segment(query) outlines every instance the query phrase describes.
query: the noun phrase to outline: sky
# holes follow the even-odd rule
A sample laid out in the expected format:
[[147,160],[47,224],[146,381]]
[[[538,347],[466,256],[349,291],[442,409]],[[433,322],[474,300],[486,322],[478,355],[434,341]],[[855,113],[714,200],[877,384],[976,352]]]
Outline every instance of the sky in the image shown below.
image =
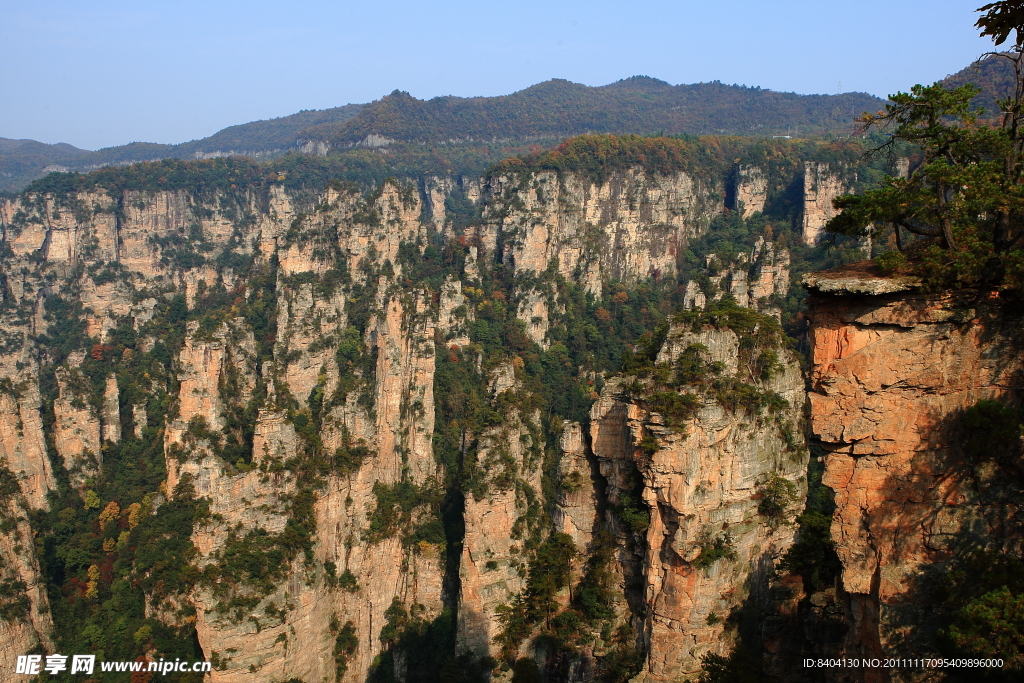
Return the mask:
[[862,0],[856,3],[785,0],[631,0],[627,1],[521,0],[494,2],[443,0],[312,1],[136,0],[0,0],[0,137],[69,143],[89,150],[136,141],[176,143],[207,136],[226,126],[351,103],[371,102],[398,88],[419,98],[507,94],[555,77],[594,86],[636,75],[653,76],[674,84],[719,81],[807,94],[861,91],[883,96],[957,72],[992,46],[972,28],[983,0]]

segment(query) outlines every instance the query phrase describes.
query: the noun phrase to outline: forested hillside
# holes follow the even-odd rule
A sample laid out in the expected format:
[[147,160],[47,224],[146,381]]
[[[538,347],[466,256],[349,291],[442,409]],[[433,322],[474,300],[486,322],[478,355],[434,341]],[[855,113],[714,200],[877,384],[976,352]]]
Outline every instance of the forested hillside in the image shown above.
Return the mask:
[[995,55],[986,57],[954,74],[946,77],[939,83],[948,88],[954,88],[969,84],[976,86],[981,91],[972,102],[972,107],[985,109],[986,117],[996,117],[1000,111],[997,101],[1013,95],[1015,80],[1013,65],[1008,59]]
[[[46,170],[90,171],[111,164],[120,165],[166,158],[192,159],[231,155],[269,157],[292,153],[348,155],[355,144],[366,147],[389,146],[396,176],[406,172],[446,173],[456,171],[479,175],[493,162],[523,152],[529,144],[550,145],[573,135],[584,133],[791,134],[800,136],[851,133],[853,117],[864,111],[877,109],[883,101],[860,92],[834,96],[785,93],[718,83],[673,86],[653,78],[634,77],[601,87],[591,87],[562,80],[550,80],[505,97],[439,97],[424,102],[398,91],[372,103],[350,105],[229,127],[207,138],[174,145],[137,142],[92,152],[26,141],[0,147],[0,191],[19,190]],[[392,163],[358,154],[339,163],[345,167]],[[393,145],[394,141],[413,144]]]
[[50,170],[65,171],[69,169],[88,171],[109,165],[123,165],[166,158],[190,159],[224,155],[265,156],[295,151],[298,134],[309,126],[345,120],[357,114],[363,106],[357,104],[316,111],[303,111],[293,115],[228,127],[209,137],[175,145],[137,142],[94,151],[82,150],[66,144],[48,145],[30,140],[0,140],[0,188],[0,192],[20,190],[30,181],[43,175],[47,168],[53,166]]
[[371,104],[350,121],[311,127],[302,136],[326,141],[337,147],[359,143],[371,135],[404,142],[444,143],[468,140],[485,141],[563,138],[582,133],[638,133],[741,134],[745,135],[850,133],[854,116],[882,105],[879,99],[859,92],[840,95],[800,95],[726,84],[716,82],[674,86],[650,77],[633,77],[600,88],[554,79],[507,96],[471,98],[441,97],[423,101],[399,90]]

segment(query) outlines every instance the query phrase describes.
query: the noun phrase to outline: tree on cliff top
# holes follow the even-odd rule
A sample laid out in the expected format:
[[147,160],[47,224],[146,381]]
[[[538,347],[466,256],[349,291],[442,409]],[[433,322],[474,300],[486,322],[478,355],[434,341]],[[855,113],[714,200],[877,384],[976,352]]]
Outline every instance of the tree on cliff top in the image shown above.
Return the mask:
[[835,206],[843,211],[826,226],[829,232],[860,237],[884,229],[894,230],[897,252],[880,259],[882,267],[907,269],[923,277],[929,288],[966,286],[1019,288],[1024,286],[1024,1],[990,3],[977,11],[986,13],[977,22],[983,36],[991,36],[998,47],[1013,33],[1016,41],[1008,51],[985,55],[1009,60],[1015,76],[1013,92],[998,102],[999,114],[986,119],[986,111],[970,110],[971,99],[980,91],[971,84],[950,90],[938,84],[927,86],[915,85],[909,93],[896,93],[883,111],[860,117],[865,128],[891,128],[890,140],[879,149],[891,148],[902,140],[920,149],[919,162],[907,178],[889,178],[879,187],[858,196],[848,195],[835,199]]

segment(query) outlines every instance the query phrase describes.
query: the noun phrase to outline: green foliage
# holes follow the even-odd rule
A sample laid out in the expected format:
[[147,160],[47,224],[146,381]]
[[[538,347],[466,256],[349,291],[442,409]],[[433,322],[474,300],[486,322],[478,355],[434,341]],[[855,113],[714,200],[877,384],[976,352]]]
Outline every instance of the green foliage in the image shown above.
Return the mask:
[[[370,104],[354,104],[228,127],[209,137],[175,145],[136,142],[91,152],[63,144],[47,145],[33,141],[9,141],[0,152],[0,192],[20,189],[49,165],[120,168],[136,160],[193,159],[198,152],[248,150],[273,156],[277,150],[293,148],[297,139],[328,142],[333,149],[327,157],[299,154],[278,155],[269,165],[268,179],[291,186],[336,178],[368,184],[393,176],[454,175],[479,176],[488,164],[525,150],[539,140],[548,145],[578,133],[671,132],[676,137],[692,137],[685,133],[769,134],[788,131],[796,120],[802,131],[821,133],[845,132],[854,115],[879,108],[881,100],[858,92],[832,96],[804,96],[714,82],[675,86],[639,75],[605,87],[591,87],[555,79],[506,96],[479,98],[442,97],[422,102],[398,90]],[[214,164],[209,161],[201,165],[221,172],[216,186],[230,191],[248,180],[244,165]],[[183,187],[183,174],[167,171],[150,179],[146,189]],[[373,133],[398,142],[389,145],[387,156],[358,145]],[[66,185],[79,174],[52,174],[31,184],[32,189]],[[197,184],[211,184],[200,177],[192,179]],[[232,156],[212,162],[235,160]]]
[[[402,264],[406,286],[424,287],[432,291],[440,291],[447,276],[460,274],[464,267],[465,251],[455,237],[446,241],[443,236],[435,232],[430,232],[427,237],[427,242],[421,250],[418,245],[408,242],[403,242],[399,245],[398,262]],[[465,213],[471,211],[460,204],[452,208],[457,210],[455,215],[448,216],[451,220],[466,221],[472,220],[479,212],[474,205],[470,204],[474,213],[470,212],[468,217]],[[446,201],[447,207],[451,195]]]
[[637,494],[633,492],[628,491],[621,494],[618,509],[619,515],[622,520],[628,529],[634,533],[641,534],[646,531],[650,524],[650,512],[642,502]]
[[522,657],[515,662],[512,668],[512,683],[542,683],[543,679],[540,668],[534,659],[526,657]]
[[[199,449],[205,442],[214,454],[220,456],[222,452],[221,444],[223,436],[221,432],[213,430],[204,416],[196,414],[187,422],[187,427],[182,437],[182,443],[189,449]],[[191,454],[186,451],[182,454],[187,457]]]
[[573,602],[584,618],[593,623],[611,619],[615,616],[613,607],[614,593],[612,589],[614,585],[614,578],[608,566],[612,559],[612,547],[606,547],[594,553],[588,561],[587,570],[574,592]]
[[342,589],[348,592],[357,592],[360,588],[356,577],[347,567],[342,574],[338,578],[338,586]]
[[698,396],[691,394],[682,394],[675,392],[655,392],[649,396],[648,402],[651,410],[660,413],[665,419],[666,426],[678,428],[683,427],[685,421],[695,417],[703,402]]
[[449,487],[461,479],[461,488],[481,498],[487,493],[486,473],[476,466],[475,449],[464,457],[473,445],[473,435],[481,433],[487,426],[497,423],[498,416],[491,406],[487,396],[487,383],[463,351],[445,348],[442,338],[435,338],[436,361],[434,380],[435,409],[438,415],[433,436],[433,448],[435,459],[443,466]]
[[86,334],[86,323],[82,303],[76,300],[68,301],[57,294],[44,298],[44,320],[48,323],[46,333],[38,337],[37,341],[48,348],[52,354],[53,362],[57,364],[64,362],[70,352],[84,349],[93,342]]
[[[685,311],[674,315],[676,324],[689,326],[695,333],[705,326],[732,329],[739,337],[738,376],[722,376],[724,367],[719,363],[705,361],[702,355],[708,351],[700,345],[690,345],[675,362],[675,375],[667,384],[672,387],[693,386],[732,412],[742,408],[756,415],[766,409],[770,412],[778,412],[788,407],[788,403],[774,391],[757,385],[769,380],[783,368],[778,353],[787,340],[778,321],[772,317],[738,305],[730,296],[708,304],[706,309]],[[699,402],[694,398],[676,400],[686,415],[699,408]]]
[[396,683],[395,659],[397,653],[401,652],[406,666],[404,680],[410,683],[485,683],[494,665],[494,661],[488,657],[478,658],[468,654],[455,655],[456,633],[456,620],[450,609],[446,608],[431,622],[424,618],[425,607],[414,603],[409,610],[396,598],[385,614],[386,623],[380,633],[380,638],[388,648],[375,660],[367,678],[368,683]]
[[241,528],[230,531],[223,545],[214,555],[215,561],[205,566],[200,577],[201,582],[223,600],[216,607],[222,613],[272,593],[290,570],[290,563],[302,555],[307,565],[313,561],[312,547],[316,526],[314,507],[316,495],[312,489],[304,488],[291,495],[287,521],[284,530],[274,535],[261,528],[250,529],[243,533]]
[[979,112],[969,106],[980,90],[969,84],[950,90],[943,85],[914,86],[909,93],[898,92],[878,115],[864,114],[865,126],[892,127],[891,139],[883,148],[903,141],[920,147],[922,158],[907,178],[887,178],[880,187],[836,199],[835,205],[844,210],[825,227],[829,232],[861,236],[883,224],[894,233],[896,245],[909,259],[909,271],[922,276],[928,289],[971,286],[1020,288],[1024,283],[1024,249],[1019,241],[1024,234],[1024,179],[1020,144],[1024,134],[1019,126],[1024,118],[1024,93],[1019,84],[1022,53],[1017,48],[1003,56],[1018,67],[1016,93],[998,103],[1005,115],[1000,125],[978,125]]
[[[613,173],[638,166],[651,173],[668,174],[674,171],[693,171],[698,164],[710,161],[715,158],[695,140],[664,137],[647,138],[636,135],[582,135],[566,141],[553,150],[529,157],[508,159],[498,164],[493,172],[499,173],[516,172],[520,173],[550,170],[580,174],[599,182],[604,182]],[[701,168],[702,173],[712,169]]]
[[571,562],[577,551],[571,537],[563,533],[552,533],[539,548],[530,563],[525,588],[515,599],[511,605],[500,605],[496,611],[503,626],[502,632],[495,640],[502,648],[502,656],[508,661],[514,662],[519,643],[529,636],[534,626],[542,621],[548,622],[559,608],[555,598],[556,594],[568,585]]
[[453,230],[458,233],[463,232],[469,226],[478,224],[481,219],[480,207],[472,202],[461,187],[456,187],[445,199],[444,203],[446,219]]
[[612,640],[610,650],[600,659],[600,667],[602,671],[601,680],[607,683],[626,683],[640,673],[645,663],[645,657],[642,650],[638,645],[636,635],[630,624],[626,623],[620,626],[616,631]]
[[[197,553],[190,539],[194,525],[207,517],[205,503],[196,500],[187,474],[168,500],[153,512],[149,498],[141,492],[154,490],[165,477],[161,450],[139,440],[127,439],[107,450],[106,471],[110,475],[96,481],[96,495],[104,501],[121,500],[121,512],[107,524],[99,525],[96,508],[83,508],[78,492],[63,491],[54,498],[49,510],[34,511],[31,520],[38,537],[39,564],[47,585],[57,647],[62,651],[97,654],[100,660],[132,660],[148,651],[194,661],[203,658],[190,623],[176,629],[146,616],[147,605],[170,607],[163,601],[171,595],[180,596],[194,585],[198,574],[191,564]],[[201,677],[188,674],[176,679],[182,683],[197,683]],[[115,674],[100,679],[114,683]],[[125,468],[125,461],[135,463],[135,468]],[[133,500],[140,503],[134,508],[128,503]],[[188,617],[188,607],[179,616]]]
[[343,675],[348,669],[348,664],[349,658],[353,656],[357,650],[359,641],[356,635],[356,629],[352,621],[347,621],[337,634],[333,652],[335,660],[336,680],[340,681]]
[[757,486],[757,494],[760,498],[758,509],[759,514],[767,518],[771,523],[776,524],[782,523],[786,512],[797,500],[797,487],[793,482],[774,473],[766,480]]
[[16,579],[6,579],[0,582],[0,622],[27,622],[29,617],[31,604],[28,596],[26,582]]
[[701,551],[697,558],[693,561],[693,565],[698,568],[703,569],[708,568],[720,560],[724,559],[731,560],[735,560],[737,556],[732,538],[728,533],[722,533],[706,540],[701,546]]
[[[750,361],[755,352],[782,347],[786,340],[780,325],[773,317],[739,305],[732,297],[726,296],[716,301],[712,301],[702,310],[695,309],[681,312],[674,316],[674,321],[679,325],[689,325],[695,333],[707,325],[723,329],[730,329],[740,337],[741,361]],[[751,373],[751,380],[756,377],[756,373]]]
[[409,615],[404,604],[398,597],[394,597],[392,603],[386,611],[384,615],[386,622],[380,633],[380,640],[387,646],[393,645],[401,633],[409,623]]
[[[416,145],[393,145],[386,156],[369,149],[339,149],[326,156],[293,153],[281,155],[268,161],[236,156],[207,160],[174,157],[190,144],[160,147],[148,157],[153,160],[126,166],[111,166],[87,173],[52,173],[28,183],[32,175],[20,174],[16,181],[0,177],[0,187],[24,187],[24,194],[49,194],[55,196],[61,205],[72,203],[75,193],[104,190],[116,197],[126,190],[149,192],[164,190],[188,190],[204,201],[210,201],[219,196],[228,198],[238,206],[243,206],[253,197],[264,207],[269,200],[270,189],[275,186],[286,188],[295,195],[312,199],[330,185],[346,190],[353,186],[371,189],[392,178],[419,178],[426,175],[480,176],[492,164],[506,157],[527,152],[525,143],[507,142],[502,144],[455,143],[433,148]],[[191,261],[200,255],[175,248],[175,255]],[[0,151],[0,169],[6,159]],[[130,159],[147,159],[144,154]],[[37,175],[41,166],[31,171]]]
[[708,348],[702,344],[690,344],[678,357],[675,362],[676,375],[675,382],[679,385],[704,385],[710,376],[720,374],[724,367],[719,363],[715,364],[706,362],[703,356],[709,352]]
[[0,465],[0,496],[4,499],[11,499],[15,496],[20,493],[20,487],[17,476],[5,465]]
[[954,613],[985,594],[995,592],[1007,587],[1012,595],[1024,595],[1024,560],[1016,556],[995,551],[975,548],[956,552],[942,572],[938,576],[938,580],[932,588],[933,596],[939,603],[947,607],[950,613]]
[[[723,363],[704,360],[708,349],[700,344],[690,344],[671,365],[654,363],[667,333],[667,325],[661,326],[652,334],[638,340],[634,351],[623,356],[623,370],[629,374],[652,378],[652,384],[636,382],[628,388],[634,397],[645,402],[649,410],[663,414],[667,426],[679,429],[685,428],[685,421],[694,418],[704,402],[701,396],[713,399],[731,412],[742,409],[759,416],[765,409],[775,414],[788,407],[788,402],[775,392],[757,385],[769,380],[783,368],[778,352],[785,339],[779,324],[774,318],[740,306],[730,297],[724,297],[701,310],[684,311],[674,316],[675,324],[689,326],[695,333],[707,325],[734,330],[740,338],[738,376],[723,376]],[[657,450],[652,441],[647,451]]]
[[351,291],[354,306],[348,318],[352,324],[341,332],[336,352],[336,360],[341,373],[338,386],[330,403],[336,405],[343,404],[350,392],[360,391],[360,403],[368,408],[372,406],[372,392],[370,388],[374,384],[377,358],[377,347],[367,348],[363,336],[370,317],[368,306],[372,296],[372,292],[369,287],[357,287]]
[[835,544],[831,536],[831,516],[810,510],[798,516],[799,534],[796,543],[789,548],[780,565],[781,569],[800,575],[811,590],[821,590],[829,585],[842,568],[835,550]]
[[808,593],[829,587],[842,568],[831,534],[832,514],[835,508],[832,491],[821,482],[825,466],[815,458],[811,458],[808,467],[808,496],[805,510],[797,519],[799,530],[795,542],[785,554],[779,566],[781,570],[791,572],[801,576]]
[[960,421],[962,432],[962,447],[965,455],[973,462],[992,460],[1011,463],[1021,455],[1021,437],[1024,432],[1024,416],[1020,410],[1011,408],[996,399],[982,399],[965,411]]
[[[376,501],[372,512],[369,516],[369,525],[363,536],[369,543],[377,543],[409,528],[413,518],[413,512],[419,507],[428,507],[428,512],[436,513],[441,501],[441,496],[436,487],[430,484],[420,485],[406,480],[389,485],[378,481],[374,483],[373,491]],[[428,520],[426,526],[409,532],[405,537],[406,544],[422,540],[439,543],[444,541],[443,527],[435,520]]]
[[908,266],[908,262],[907,258],[902,252],[896,251],[891,251],[878,255],[874,260],[883,273],[889,275],[898,273],[903,270]]
[[420,142],[436,148],[442,142],[469,138],[475,140],[517,140],[558,139],[591,131],[606,133],[638,132],[703,133],[722,132],[768,134],[772,131],[784,132],[798,116],[803,130],[830,131],[846,128],[853,116],[866,109],[877,109],[881,102],[875,98],[858,94],[808,98],[793,94],[718,83],[673,86],[653,78],[637,76],[597,89],[557,78],[505,96],[481,98],[439,97],[424,101],[397,90],[362,110],[358,116],[342,123],[320,127],[305,134],[328,140],[338,149],[363,141],[371,133],[402,142]]
[[1017,668],[1024,664],[1024,595],[1013,595],[1005,585],[971,601],[955,613],[953,622],[948,631],[948,636],[958,649],[972,657],[1003,659],[1009,667]]
[[757,657],[741,644],[738,644],[730,655],[726,657],[714,654],[707,654],[702,659],[703,670],[699,679],[698,683],[760,683],[766,679],[762,673],[762,669]]

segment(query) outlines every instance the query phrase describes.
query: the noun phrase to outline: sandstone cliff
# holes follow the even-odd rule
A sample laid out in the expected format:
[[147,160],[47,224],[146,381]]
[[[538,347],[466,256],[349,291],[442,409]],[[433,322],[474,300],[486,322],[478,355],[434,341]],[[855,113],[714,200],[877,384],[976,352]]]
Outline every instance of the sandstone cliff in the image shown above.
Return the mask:
[[763,169],[757,166],[743,165],[738,165],[735,171],[733,205],[729,208],[742,212],[742,217],[747,218],[763,210],[768,196],[768,179]]
[[[825,451],[824,483],[836,492],[832,534],[842,566],[841,591],[846,593],[846,652],[853,656],[886,656],[909,652],[934,652],[942,610],[933,593],[934,578],[955,569],[968,551],[1019,552],[1020,526],[1015,514],[1021,491],[1011,460],[1000,459],[1000,450],[1015,447],[973,434],[966,416],[986,399],[1012,405],[1022,400],[1021,353],[1011,310],[996,297],[981,301],[917,292],[912,281],[884,277],[862,264],[810,277],[810,335],[812,354],[810,405],[811,430]],[[868,672],[856,680],[888,680],[888,671]],[[893,679],[913,679],[917,672],[896,672]],[[979,438],[989,442],[980,448],[971,445]]]
[[[727,614],[764,589],[767,574],[791,541],[806,455],[799,443],[800,374],[792,358],[773,341],[771,366],[755,370],[738,333],[716,323],[695,331],[679,322],[650,361],[669,369],[700,345],[729,388],[757,400],[736,403],[681,384],[667,394],[705,396],[683,425],[651,406],[652,378],[629,382],[604,370],[671,305],[680,253],[720,209],[722,183],[682,172],[663,174],[632,168],[599,181],[582,174],[542,172],[477,180],[431,179],[418,186],[390,181],[365,194],[336,183],[317,193],[289,193],[271,181],[259,191],[124,190],[23,197],[3,204],[4,290],[0,453],[15,485],[3,570],[27,590],[0,666],[34,647],[103,651],[107,657],[201,656],[215,662],[212,681],[273,680],[412,680],[418,671],[461,663],[509,679],[511,667],[537,662],[553,680],[587,680],[621,662],[657,681],[696,673],[704,653],[726,653],[735,634],[725,634]],[[742,305],[771,313],[788,286],[788,253],[761,239],[738,265],[709,275]],[[557,649],[547,639],[555,616],[575,626]],[[112,627],[117,601],[131,602],[119,630]],[[783,491],[778,510],[762,504],[770,487]],[[601,596],[601,610],[579,596]],[[713,304],[692,296],[690,309]]]
[[664,177],[632,170],[597,183],[582,176],[542,172],[523,177],[499,176],[490,181],[484,218],[495,243],[487,248],[498,248],[498,234],[503,262],[522,272],[542,273],[555,263],[555,272],[578,281],[590,292],[600,294],[601,282],[671,275],[675,270],[678,251],[687,239],[701,233],[718,207],[715,194],[721,190],[681,172]]
[[[727,654],[730,648],[726,617],[754,595],[765,591],[775,563],[793,540],[791,520],[805,491],[806,450],[785,438],[800,420],[803,403],[803,379],[794,357],[787,358],[770,380],[752,379],[780,402],[769,411],[760,407],[730,405],[727,398],[690,386],[691,396],[698,397],[688,418],[670,414],[672,404],[652,388],[627,387],[623,379],[610,380],[592,413],[592,444],[602,475],[606,478],[608,503],[622,511],[638,504],[650,515],[646,529],[630,514],[610,515],[611,525],[619,539],[621,561],[627,572],[642,578],[643,636],[649,647],[646,666],[647,681],[671,681],[699,673],[706,653]],[[671,328],[656,361],[670,368],[699,353],[698,363],[721,364],[723,376],[750,378],[738,363],[740,337],[729,328],[691,330],[688,324]]]
[[807,161],[804,165],[802,234],[805,245],[814,245],[819,241],[825,225],[837,212],[832,203],[834,199],[851,191],[843,177],[847,171],[846,167],[834,168],[827,163]]

